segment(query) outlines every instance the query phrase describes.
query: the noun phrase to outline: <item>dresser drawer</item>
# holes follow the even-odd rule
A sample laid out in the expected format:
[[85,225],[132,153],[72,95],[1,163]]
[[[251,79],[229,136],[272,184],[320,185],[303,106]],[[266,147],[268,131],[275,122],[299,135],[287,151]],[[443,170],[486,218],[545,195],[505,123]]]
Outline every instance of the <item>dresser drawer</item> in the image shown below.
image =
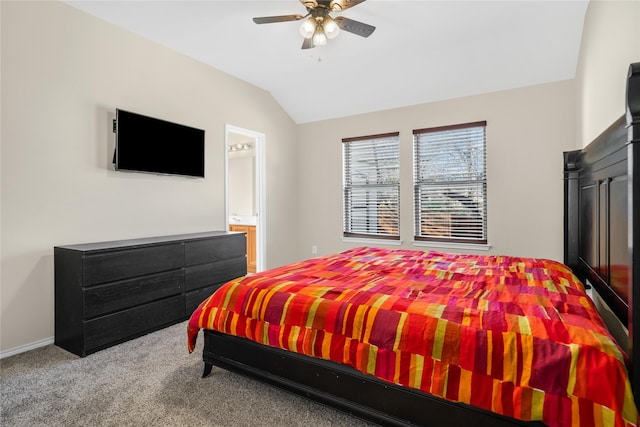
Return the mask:
[[185,290],[189,291],[216,284],[219,284],[238,277],[246,275],[246,259],[243,253],[242,257],[200,265],[185,268]]
[[144,275],[176,269],[183,265],[184,257],[184,246],[180,243],[138,248],[104,253],[92,254],[85,257],[84,262],[84,284],[87,286]]
[[87,354],[98,350],[104,347],[112,345],[177,322],[186,318],[185,311],[185,295],[179,295],[133,308],[94,319],[85,322],[85,348]]
[[182,293],[184,289],[184,271],[180,269],[165,273],[155,274],[117,282],[89,287],[84,292],[84,304],[85,308],[84,317],[88,319],[142,304]]
[[226,282],[223,282],[210,286],[191,291],[186,294],[186,313],[188,317],[193,313],[200,303],[210,296]]
[[244,256],[246,252],[246,238],[241,234],[230,234],[214,238],[185,242],[185,265],[189,266],[207,263]]

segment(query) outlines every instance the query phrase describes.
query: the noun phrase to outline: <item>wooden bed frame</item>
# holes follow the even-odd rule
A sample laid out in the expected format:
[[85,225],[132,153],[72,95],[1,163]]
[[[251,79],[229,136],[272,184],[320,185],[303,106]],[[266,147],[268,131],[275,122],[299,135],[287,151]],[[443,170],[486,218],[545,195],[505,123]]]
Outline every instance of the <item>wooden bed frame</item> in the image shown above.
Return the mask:
[[[633,297],[640,294],[640,225],[634,225],[633,220],[640,215],[640,64],[631,64],[627,86],[627,113],[585,149],[564,153],[565,193],[565,264],[569,265],[583,282],[592,284],[622,322],[629,327],[629,368],[632,387],[636,392],[636,405],[640,394],[640,351],[632,351],[634,342],[640,344],[640,328],[632,328],[633,323],[640,325],[640,310],[633,311]],[[203,377],[208,375],[214,365],[260,380],[381,425],[402,426],[439,426],[462,425],[484,426],[543,425],[539,423],[527,423],[466,405],[450,402],[413,389],[391,384],[361,373],[350,367],[265,346],[240,338],[205,330],[203,357],[205,364]],[[626,302],[615,289],[628,288],[630,304]]]

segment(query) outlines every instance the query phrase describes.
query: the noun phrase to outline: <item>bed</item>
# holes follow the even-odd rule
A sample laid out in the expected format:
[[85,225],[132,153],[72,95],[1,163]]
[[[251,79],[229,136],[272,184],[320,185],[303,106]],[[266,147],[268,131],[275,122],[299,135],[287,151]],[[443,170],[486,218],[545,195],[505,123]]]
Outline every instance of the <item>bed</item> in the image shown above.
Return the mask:
[[[565,264],[547,260],[501,256],[479,256],[374,248],[359,248],[286,266],[229,282],[204,301],[192,315],[188,328],[190,351],[200,329],[204,329],[204,376],[208,375],[214,365],[258,379],[382,425],[463,425],[486,426],[531,425],[567,426],[584,425],[638,425],[638,415],[632,390],[639,390],[640,352],[633,352],[633,342],[640,342],[640,328],[631,327],[639,313],[632,311],[634,295],[640,295],[640,261],[638,253],[640,230],[632,221],[639,216],[640,161],[634,162],[640,140],[640,64],[631,64],[627,85],[627,113],[585,149],[564,153],[564,180]],[[622,349],[608,332],[591,299],[586,296],[585,287],[592,286],[629,330],[629,347]],[[585,370],[596,364],[600,370]]]

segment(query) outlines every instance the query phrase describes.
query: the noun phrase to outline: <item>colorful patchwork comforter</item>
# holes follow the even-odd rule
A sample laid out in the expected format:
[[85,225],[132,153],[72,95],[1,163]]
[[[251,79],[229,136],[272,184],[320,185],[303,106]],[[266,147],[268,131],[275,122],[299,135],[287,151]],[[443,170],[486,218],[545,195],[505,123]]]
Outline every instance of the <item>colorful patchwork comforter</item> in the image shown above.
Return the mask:
[[638,424],[638,417],[625,367],[625,356],[606,329],[595,307],[578,280],[566,266],[549,260],[496,256],[455,255],[436,252],[358,248],[334,255],[312,259],[232,281],[224,285],[198,307],[188,325],[188,350],[193,351],[198,331],[205,328],[250,339],[259,343],[345,364],[389,382],[417,389],[453,401],[462,402],[522,420],[540,420],[550,426],[629,426]]

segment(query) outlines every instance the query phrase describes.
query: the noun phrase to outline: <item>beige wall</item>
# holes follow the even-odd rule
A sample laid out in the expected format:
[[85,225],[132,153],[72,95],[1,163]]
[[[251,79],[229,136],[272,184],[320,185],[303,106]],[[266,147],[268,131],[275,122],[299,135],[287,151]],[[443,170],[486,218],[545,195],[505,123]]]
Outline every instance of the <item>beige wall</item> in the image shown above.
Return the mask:
[[252,216],[256,216],[255,195],[255,165],[256,161],[254,149],[249,151],[229,152],[228,157],[228,203],[230,215]]
[[[58,2],[1,2],[2,83],[1,176],[1,331],[0,352],[53,338],[54,301],[53,246],[57,245],[224,229],[224,124],[230,124],[266,134],[267,266],[271,267],[297,260],[295,236],[290,232],[296,228],[296,125],[267,92]],[[114,143],[111,124],[115,107],[206,129],[206,179],[195,179],[115,172],[110,164]]]
[[305,256],[311,256],[311,247],[316,245],[320,254],[343,250],[358,244],[342,242],[342,138],[400,131],[401,201],[401,237],[404,248],[412,248],[413,234],[412,155],[412,130],[416,129],[483,120],[487,120],[488,239],[492,247],[490,253],[563,259],[563,209],[562,152],[573,148],[575,143],[575,102],[574,83],[567,81],[373,113],[364,115],[299,125],[299,252]]
[[624,99],[626,87],[626,77],[629,64],[640,61],[640,1],[592,1],[587,10],[576,77],[578,129],[577,148],[584,147],[607,128],[625,112]]
[[[220,229],[224,228],[224,123],[266,134],[267,268],[311,256],[312,244],[323,254],[358,245],[342,242],[342,171],[341,138],[394,131],[401,132],[401,233],[404,247],[412,248],[412,129],[479,120],[488,120],[488,227],[491,252],[562,259],[562,151],[584,146],[624,112],[624,78],[629,62],[640,61],[640,1],[591,1],[587,14],[576,80],[561,82],[296,126],[267,92],[57,2],[0,2],[2,54],[0,200],[1,237],[0,256],[0,352],[53,338],[53,245]],[[206,180],[119,173],[113,171],[110,162],[114,142],[109,124],[115,108],[122,108],[206,129]]]
[[412,248],[413,224],[412,219],[411,133],[412,129],[486,119],[488,123],[488,228],[491,253],[504,253],[562,259],[562,151],[584,147],[624,113],[625,78],[629,63],[640,61],[640,1],[591,1],[586,15],[579,61],[575,80],[381,112],[359,116],[300,125],[299,199],[300,226],[299,249],[302,256],[310,256],[312,246],[317,246],[320,253],[328,253],[357,245],[341,241],[342,175],[341,138],[395,131],[401,131],[401,236],[404,248]]

